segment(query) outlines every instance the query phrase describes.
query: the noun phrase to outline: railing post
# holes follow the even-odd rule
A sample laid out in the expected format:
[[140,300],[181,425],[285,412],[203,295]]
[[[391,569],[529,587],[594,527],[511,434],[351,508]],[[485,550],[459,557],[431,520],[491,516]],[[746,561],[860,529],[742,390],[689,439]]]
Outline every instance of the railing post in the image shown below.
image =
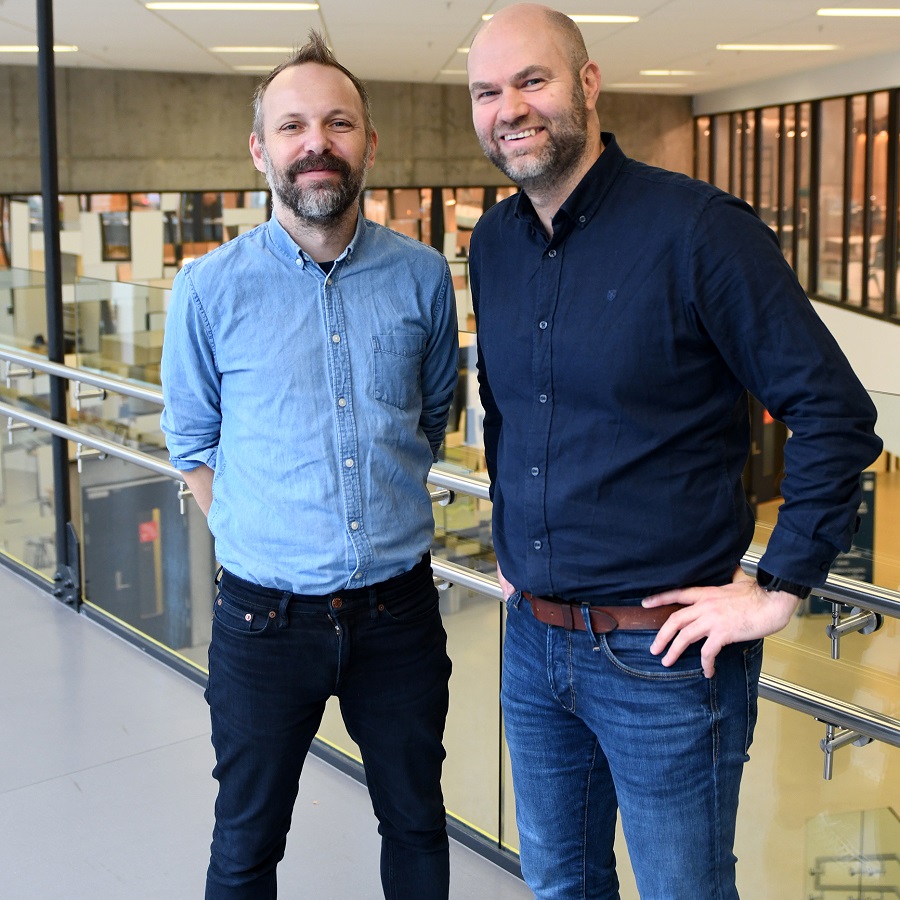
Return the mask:
[[[37,0],[38,80],[45,275],[48,356],[52,362],[64,362],[64,339],[61,272],[57,136],[53,21],[53,0]],[[71,506],[67,440],[54,435],[52,440],[56,554],[57,566],[54,579],[57,584],[54,594],[68,605],[78,608],[81,600],[80,571],[78,541],[71,519]],[[54,421],[65,424],[67,420],[66,380],[57,376],[50,376],[50,414]]]

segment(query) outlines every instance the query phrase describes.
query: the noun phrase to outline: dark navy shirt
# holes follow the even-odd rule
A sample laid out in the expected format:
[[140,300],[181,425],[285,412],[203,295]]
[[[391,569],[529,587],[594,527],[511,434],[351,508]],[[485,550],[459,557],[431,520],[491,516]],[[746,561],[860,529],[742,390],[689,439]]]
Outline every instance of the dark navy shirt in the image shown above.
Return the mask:
[[793,432],[785,449],[784,503],[761,565],[772,574],[812,587],[821,584],[837,552],[849,549],[860,502],[859,473],[877,457],[882,443],[874,434],[875,408],[783,258],[773,233],[744,202],[707,184],[626,158],[610,133],[603,135],[605,150],[553,219],[553,238],[549,239],[524,192],[496,205],[481,218],[471,238],[470,272],[477,323],[486,456],[494,500],[493,539],[503,575],[519,589],[571,599],[633,602],[660,589],[727,582],[752,538],[754,523],[740,479],[750,446],[747,389]]

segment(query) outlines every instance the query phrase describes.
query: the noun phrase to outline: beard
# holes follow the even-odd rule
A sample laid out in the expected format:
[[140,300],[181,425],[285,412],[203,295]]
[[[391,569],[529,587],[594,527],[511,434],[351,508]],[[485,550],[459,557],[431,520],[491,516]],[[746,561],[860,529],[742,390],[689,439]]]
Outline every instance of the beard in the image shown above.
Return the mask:
[[[309,225],[327,225],[341,218],[345,212],[358,202],[365,184],[367,172],[366,163],[370,149],[367,144],[365,157],[358,167],[354,168],[344,159],[330,155],[318,155],[301,158],[284,169],[276,169],[264,147],[263,152],[266,168],[266,179],[273,195],[300,220]],[[296,176],[312,169],[335,171],[341,175],[337,183],[331,182],[302,186],[296,182]]]
[[539,117],[536,122],[527,116],[508,124],[505,130],[541,126],[545,129],[547,140],[539,151],[530,150],[505,152],[501,149],[503,139],[493,134],[478,137],[487,158],[512,181],[525,191],[541,192],[554,187],[556,183],[566,178],[569,172],[584,155],[587,144],[587,111],[584,104],[584,94],[580,84],[576,82],[572,95],[570,108],[554,120]]

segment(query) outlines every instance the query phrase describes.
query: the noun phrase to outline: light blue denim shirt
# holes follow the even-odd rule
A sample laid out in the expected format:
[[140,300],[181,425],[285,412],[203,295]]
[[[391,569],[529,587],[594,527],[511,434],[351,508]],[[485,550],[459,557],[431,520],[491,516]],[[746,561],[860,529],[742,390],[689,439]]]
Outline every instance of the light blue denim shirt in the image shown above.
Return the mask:
[[377,583],[411,568],[431,545],[434,524],[426,477],[443,437],[457,374],[457,322],[449,266],[436,250],[360,217],[352,241],[327,275],[297,245],[275,218],[183,267],[174,281],[163,347],[162,378],[165,406],[161,419],[173,467],[187,471],[203,463],[214,470],[213,501],[208,518],[219,562],[233,574],[260,585],[312,595]]

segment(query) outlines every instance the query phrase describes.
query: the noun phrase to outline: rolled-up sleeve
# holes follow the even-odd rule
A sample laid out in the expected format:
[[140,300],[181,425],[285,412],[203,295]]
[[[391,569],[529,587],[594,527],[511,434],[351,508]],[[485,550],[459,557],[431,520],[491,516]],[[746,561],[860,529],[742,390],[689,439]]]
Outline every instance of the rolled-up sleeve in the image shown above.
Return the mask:
[[458,378],[458,338],[455,296],[448,266],[444,261],[444,273],[433,307],[433,329],[426,348],[421,371],[422,397],[422,409],[420,424],[435,457],[443,440],[448,420],[450,406]]
[[162,355],[161,376],[165,406],[161,418],[161,427],[165,435],[171,463],[177,470],[188,471],[202,464],[214,469],[221,425],[220,378],[216,363],[213,335],[206,312],[192,282],[189,267],[184,267],[175,278],[167,317]]

